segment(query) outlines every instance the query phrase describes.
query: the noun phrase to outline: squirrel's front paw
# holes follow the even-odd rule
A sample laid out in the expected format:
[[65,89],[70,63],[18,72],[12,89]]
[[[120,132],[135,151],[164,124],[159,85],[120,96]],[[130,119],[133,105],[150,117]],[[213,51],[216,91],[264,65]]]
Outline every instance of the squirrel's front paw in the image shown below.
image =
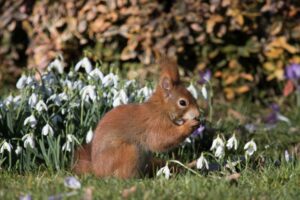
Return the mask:
[[182,128],[183,128],[185,133],[187,134],[191,134],[200,123],[199,121],[195,119],[193,119],[185,121],[183,125],[182,124]]

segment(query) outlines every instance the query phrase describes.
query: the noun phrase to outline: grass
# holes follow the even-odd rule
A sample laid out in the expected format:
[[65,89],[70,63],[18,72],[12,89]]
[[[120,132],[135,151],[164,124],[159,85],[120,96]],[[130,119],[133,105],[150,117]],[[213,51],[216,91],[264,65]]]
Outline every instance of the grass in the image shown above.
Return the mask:
[[[300,163],[293,164],[283,164],[279,167],[269,166],[260,171],[244,170],[239,179],[230,181],[223,175],[219,172],[215,172],[199,177],[189,174],[185,174],[179,175],[168,180],[162,178],[146,179],[119,180],[115,179],[101,179],[91,176],[87,176],[79,177],[82,187],[71,196],[65,199],[82,199],[87,196],[88,191],[91,191],[93,199],[119,199],[125,196],[131,199],[297,199],[300,194],[299,185],[300,187]],[[47,197],[64,193],[68,193],[73,191],[64,186],[64,177],[72,174],[65,172],[54,173],[44,172],[31,173],[20,175],[14,173],[2,171],[0,174],[0,199],[15,199],[22,195],[31,194],[33,199],[47,199]],[[124,195],[124,190],[131,188],[132,192]]]

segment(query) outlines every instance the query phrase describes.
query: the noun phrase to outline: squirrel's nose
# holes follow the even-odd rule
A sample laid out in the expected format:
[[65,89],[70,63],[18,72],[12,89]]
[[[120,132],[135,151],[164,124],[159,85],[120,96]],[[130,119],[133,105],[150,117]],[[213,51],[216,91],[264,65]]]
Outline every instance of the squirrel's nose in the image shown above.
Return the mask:
[[185,120],[190,119],[198,119],[200,115],[200,113],[198,109],[196,108],[192,108],[188,110],[185,114],[183,118],[183,119],[187,119]]

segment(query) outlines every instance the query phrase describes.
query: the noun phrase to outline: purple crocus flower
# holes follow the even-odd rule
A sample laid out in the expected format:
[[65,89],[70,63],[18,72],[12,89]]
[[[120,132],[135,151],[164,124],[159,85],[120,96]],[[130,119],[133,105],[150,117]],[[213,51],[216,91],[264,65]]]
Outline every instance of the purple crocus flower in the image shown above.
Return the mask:
[[200,125],[191,135],[192,138],[197,138],[195,137],[201,136],[201,138],[204,130],[205,130],[205,126],[201,124]]
[[285,75],[287,79],[294,80],[300,79],[300,64],[292,64],[288,66],[287,66],[285,70]]
[[285,123],[290,124],[290,121],[287,117],[283,116],[280,112],[280,107],[276,104],[274,103],[270,105],[271,110],[272,110],[270,114],[267,117],[266,116],[264,120],[266,124],[273,125],[280,121],[287,122]]
[[210,70],[208,69],[204,71],[199,71],[199,75],[200,79],[199,78],[198,83],[202,85],[203,84],[204,84],[209,81],[210,81],[211,77],[211,75],[212,75]]

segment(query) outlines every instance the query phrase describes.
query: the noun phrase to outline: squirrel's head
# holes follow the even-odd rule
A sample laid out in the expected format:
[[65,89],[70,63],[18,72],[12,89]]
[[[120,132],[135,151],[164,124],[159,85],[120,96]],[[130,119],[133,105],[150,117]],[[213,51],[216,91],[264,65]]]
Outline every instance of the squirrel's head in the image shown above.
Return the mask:
[[198,119],[200,114],[198,106],[196,100],[192,95],[181,83],[178,70],[177,64],[173,61],[167,58],[164,58],[160,60],[159,64],[161,68],[159,83],[157,87],[157,91],[159,91],[163,105],[162,106],[164,110],[169,116],[172,121],[180,126],[184,121],[191,119]]

